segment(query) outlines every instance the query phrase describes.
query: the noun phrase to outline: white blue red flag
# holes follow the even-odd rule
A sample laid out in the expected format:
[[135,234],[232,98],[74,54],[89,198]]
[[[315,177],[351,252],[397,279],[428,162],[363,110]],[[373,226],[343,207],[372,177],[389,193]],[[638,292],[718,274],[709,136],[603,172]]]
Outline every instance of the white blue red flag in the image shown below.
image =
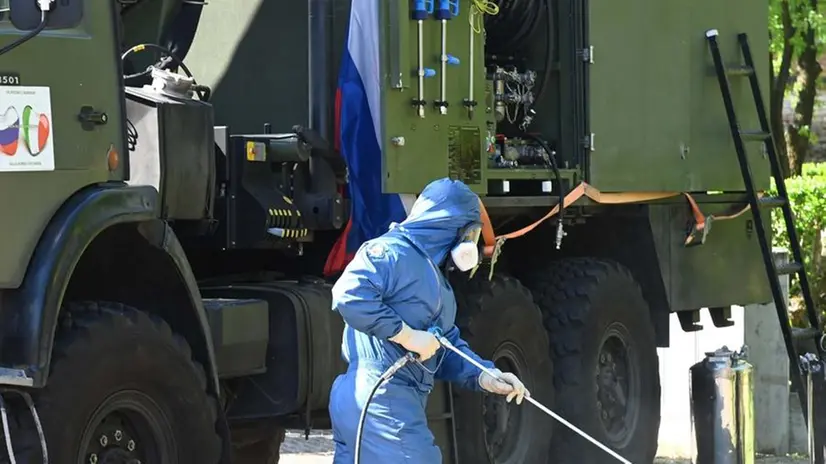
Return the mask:
[[381,89],[379,0],[352,0],[346,44],[341,61],[336,96],[336,147],[345,160],[348,170],[351,210],[350,219],[342,235],[328,257],[324,274],[331,275],[341,271],[361,244],[386,232],[391,222],[402,222],[416,196],[382,193],[382,159],[383,141],[381,111]]

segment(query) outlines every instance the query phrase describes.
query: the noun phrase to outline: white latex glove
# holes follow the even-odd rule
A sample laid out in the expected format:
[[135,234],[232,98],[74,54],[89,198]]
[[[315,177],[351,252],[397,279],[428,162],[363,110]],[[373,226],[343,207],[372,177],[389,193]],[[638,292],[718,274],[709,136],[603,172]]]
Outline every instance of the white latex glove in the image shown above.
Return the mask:
[[484,372],[479,377],[479,383],[482,389],[489,392],[502,395],[507,395],[506,400],[509,404],[516,397],[516,404],[521,404],[525,396],[530,396],[530,392],[525,387],[518,377],[511,373],[502,373],[499,369],[489,369],[498,375],[499,379],[495,378]]
[[419,355],[420,361],[424,361],[432,357],[438,350],[441,346],[435,336],[427,331],[415,330],[404,324],[400,332],[394,336],[388,339],[401,345],[406,349]]

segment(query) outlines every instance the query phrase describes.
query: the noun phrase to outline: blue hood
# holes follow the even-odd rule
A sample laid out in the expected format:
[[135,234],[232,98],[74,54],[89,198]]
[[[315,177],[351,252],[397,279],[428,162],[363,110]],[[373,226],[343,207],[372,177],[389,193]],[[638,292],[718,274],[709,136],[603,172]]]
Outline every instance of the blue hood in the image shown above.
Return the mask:
[[470,224],[481,224],[480,199],[465,183],[443,178],[429,183],[416,200],[408,216],[401,224],[400,232],[417,242],[437,265],[441,265],[451,249],[459,239],[459,233]]

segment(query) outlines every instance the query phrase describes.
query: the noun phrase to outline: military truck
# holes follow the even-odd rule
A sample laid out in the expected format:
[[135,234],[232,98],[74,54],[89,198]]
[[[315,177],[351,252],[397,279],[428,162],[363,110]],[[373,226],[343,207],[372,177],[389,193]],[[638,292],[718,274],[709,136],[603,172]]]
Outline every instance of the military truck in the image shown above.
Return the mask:
[[[480,355],[517,374],[539,400],[634,463],[653,462],[661,414],[657,347],[668,347],[673,312],[684,331],[700,330],[699,312],[708,309],[716,326],[731,325],[730,306],[770,301],[752,217],[740,214],[708,225],[703,219],[743,207],[746,196],[703,32],[716,27],[724,55],[736,62],[737,33],[748,32],[754,50],[767,49],[766,7],[743,0],[694,2],[541,0],[431,2],[339,0],[275,1],[124,0],[108,2],[11,0],[3,17],[1,54],[0,209],[5,246],[0,247],[0,375],[16,462],[41,462],[40,422],[51,462],[277,462],[285,429],[329,429],[327,404],[331,383],[346,367],[339,354],[343,321],[331,308],[331,286],[341,268],[323,272],[332,250],[370,215],[373,197],[353,194],[372,187],[379,198],[415,195],[430,181],[446,176],[464,181],[481,196],[497,233],[491,255],[473,275],[451,273],[463,336]],[[530,406],[506,405],[500,398],[438,384],[428,403],[430,425],[448,463],[603,463],[609,456]],[[342,121],[342,71],[358,54],[360,78],[372,86],[363,112]],[[768,189],[769,166],[764,153],[750,154],[757,189]],[[381,156],[356,172],[355,132]],[[751,101],[747,81],[732,81],[734,101]],[[766,82],[768,54],[756,53],[754,71]],[[352,41],[355,33],[373,34],[374,41]]]

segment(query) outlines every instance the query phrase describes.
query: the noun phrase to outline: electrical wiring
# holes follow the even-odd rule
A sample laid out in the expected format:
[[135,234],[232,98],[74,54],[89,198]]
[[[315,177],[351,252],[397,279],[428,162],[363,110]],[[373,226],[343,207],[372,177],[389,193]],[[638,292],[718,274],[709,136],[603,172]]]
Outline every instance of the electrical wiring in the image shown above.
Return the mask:
[[46,28],[51,4],[49,0],[38,2],[41,9],[41,19],[39,24],[36,28],[9,44],[1,48],[0,49],[0,55],[6,54],[16,48],[40,34]]
[[[152,49],[160,52],[165,55],[184,71],[186,76],[193,79],[193,88],[198,94],[200,101],[209,101],[211,94],[210,88],[206,86],[197,84],[193,75],[189,68],[185,65],[183,61],[166,47],[157,44],[149,43],[144,43],[128,48],[121,56],[121,60],[125,60],[131,54],[143,51],[147,49]],[[124,80],[127,80],[143,76],[151,72],[152,65],[144,71],[124,76]]]

